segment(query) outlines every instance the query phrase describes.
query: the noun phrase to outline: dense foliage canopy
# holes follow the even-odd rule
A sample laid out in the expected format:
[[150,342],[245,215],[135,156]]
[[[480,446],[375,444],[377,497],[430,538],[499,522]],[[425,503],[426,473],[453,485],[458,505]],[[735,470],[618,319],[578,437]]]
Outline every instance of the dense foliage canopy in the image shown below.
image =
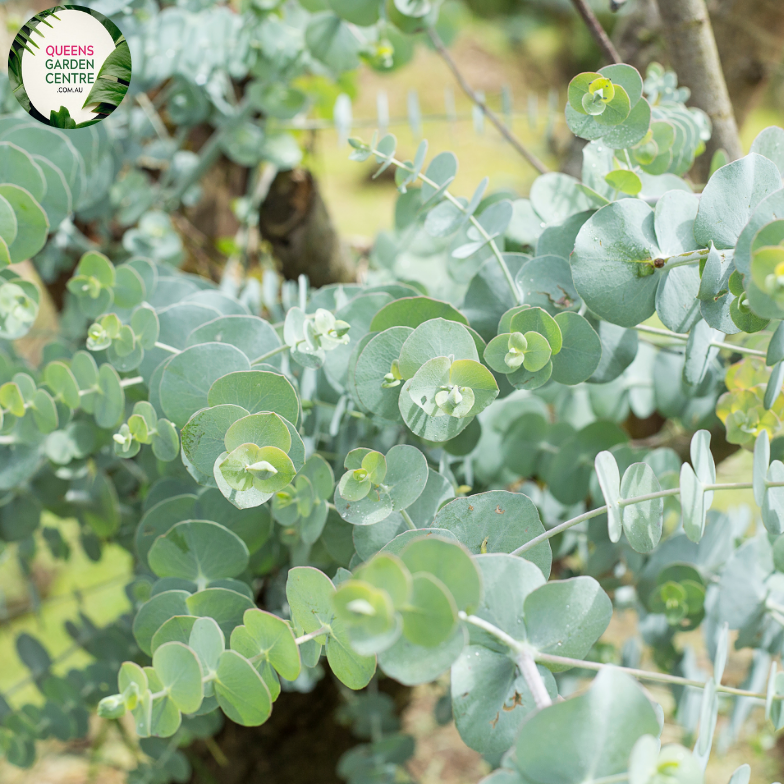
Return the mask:
[[[410,686],[451,674],[451,714],[464,741],[498,767],[491,784],[702,783],[722,697],[734,699],[727,738],[738,731],[758,695],[776,730],[784,726],[784,679],[773,662],[784,646],[784,129],[766,128],[743,159],[717,165],[700,195],[684,177],[710,136],[710,123],[669,71],[617,65],[578,75],[569,83],[565,122],[586,144],[581,179],[549,172],[536,179],[529,198],[511,200],[481,182],[469,198],[450,192],[459,161],[422,143],[413,161],[399,160],[394,136],[352,141],[352,159],[394,168],[399,192],[394,229],[377,238],[366,283],[316,288],[245,270],[218,283],[180,271],[184,248],[168,214],[200,199],[200,179],[221,154],[254,172],[237,209],[243,238],[258,220],[258,164],[290,168],[301,159],[297,140],[279,124],[299,114],[310,100],[296,80],[338,77],[364,60],[387,69],[411,55],[412,34],[436,22],[437,8],[425,0],[248,1],[242,13],[196,1],[161,8],[151,0],[106,0],[95,7],[116,17],[132,49],[134,72],[127,103],[104,122],[79,130],[48,129],[19,112],[7,81],[0,127],[0,415],[0,537],[29,565],[43,542],[59,558],[70,550],[46,514],[79,520],[83,550],[98,560],[105,542],[117,542],[134,554],[133,614],[100,629],[83,616],[68,632],[95,660],[81,670],[59,671],[42,641],[23,633],[16,645],[42,697],[36,705],[0,701],[0,750],[15,765],[31,765],[38,739],[82,737],[91,711],[111,720],[130,712],[148,760],[131,775],[137,783],[188,779],[188,764],[178,747],[217,731],[224,717],[245,726],[265,723],[282,691],[307,690],[328,670],[349,689],[361,690],[380,672]],[[386,727],[387,701],[365,691],[354,717],[376,731],[341,760],[339,773],[352,784],[394,781],[412,750],[411,738]],[[35,367],[15,352],[13,341],[31,332],[42,293],[15,265],[29,258],[45,281],[71,269],[59,328]],[[755,453],[749,483],[718,484],[710,433]],[[659,743],[665,713],[640,684],[647,679],[671,685],[678,722],[697,739],[693,750]],[[658,671],[636,669],[644,651],[634,638],[618,652],[599,642],[615,610],[633,610]],[[462,296],[449,303],[400,276],[397,263],[408,253]],[[711,510],[717,492],[752,487],[763,524],[750,532],[748,515]],[[743,690],[722,685],[731,629],[754,653]],[[661,437],[635,441],[621,425],[631,412],[642,420],[657,412],[669,422]],[[715,667],[705,674],[678,634],[699,627]],[[197,154],[184,148],[189,129],[204,122],[215,130]],[[667,444],[668,433],[690,434],[689,461]],[[578,679],[596,672],[590,688],[574,697]],[[750,781],[742,766],[732,784]]]

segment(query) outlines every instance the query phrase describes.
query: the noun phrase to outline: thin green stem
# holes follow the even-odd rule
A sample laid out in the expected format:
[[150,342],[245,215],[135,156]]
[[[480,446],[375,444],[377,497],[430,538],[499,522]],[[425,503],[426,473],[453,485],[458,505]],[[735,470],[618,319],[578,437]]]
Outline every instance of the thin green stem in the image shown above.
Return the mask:
[[679,494],[680,490],[679,488],[672,488],[626,499],[619,499],[618,503],[619,507],[629,506],[646,501]]
[[554,537],[555,536],[584,521],[600,515],[607,511],[607,505],[586,512],[576,517],[566,521],[548,530],[514,550],[511,555],[519,555]]
[[485,631],[503,643],[513,651],[518,654],[522,653],[526,649],[525,644],[515,639],[498,627],[482,618],[474,615],[469,615],[463,611],[459,611],[458,615],[461,620]]
[[135,376],[137,377],[125,378],[120,380],[120,385],[124,388],[145,382],[142,376]]
[[[644,325],[638,325],[634,327],[637,331],[664,337],[685,342],[689,339],[690,335],[672,332],[668,330]],[[720,341],[711,341],[710,345],[715,347],[753,356],[766,357],[766,351],[757,350],[733,344]]]
[[[604,663],[571,658],[540,652],[523,642],[516,640],[500,628],[480,617],[459,612],[460,619],[481,629],[490,634],[505,645],[518,656],[523,653],[527,653],[537,662],[598,671],[608,667],[613,667],[638,679],[683,686],[691,686],[697,688],[705,688],[705,682],[667,674]],[[765,694],[718,684],[715,688],[717,692],[735,696],[766,700]],[[773,699],[784,699],[784,695],[775,695]]]
[[[603,505],[561,523],[522,545],[510,554],[515,555],[520,555],[525,552],[569,529],[587,520],[607,512],[607,505]],[[651,500],[680,494],[680,488],[672,488],[652,493],[618,500],[618,506],[625,507]],[[703,485],[703,491],[752,489],[752,483],[735,482]],[[784,482],[766,482],[766,487],[784,487]]]
[[329,632],[330,628],[327,626],[323,626],[318,629],[310,633],[304,635],[295,639],[295,641],[298,646],[303,644],[320,636]]
[[[316,406],[325,408],[336,409],[338,404],[329,403],[325,401],[313,400],[302,400],[301,402],[304,409]],[[362,412],[354,410],[343,412],[348,416],[359,419],[367,419],[368,417]]]
[[458,615],[460,619],[485,631],[493,636],[515,652],[518,666],[533,696],[537,708],[544,708],[552,704],[543,679],[536,666],[532,651],[527,645],[516,640],[501,629],[480,617],[460,611]]
[[628,771],[623,773],[621,773],[594,779],[592,779],[591,784],[617,784],[623,782],[627,782],[629,779]]
[[673,269],[677,267],[686,266],[692,266],[698,264],[701,260],[702,256],[697,258],[692,258],[674,262],[666,265],[666,269]]
[[[491,250],[499,265],[503,275],[516,303],[522,305],[522,298],[500,250],[492,237],[472,214],[468,215],[468,210],[462,203],[447,190],[443,190],[443,196],[461,212],[467,215],[470,222],[484,241],[490,246]],[[386,154],[371,147],[370,152],[380,158],[416,176],[424,183],[429,185],[436,190],[440,190],[441,186],[421,172],[390,155]]]
[[167,344],[161,342],[155,341],[154,347],[168,352],[173,354],[177,354],[181,353],[181,350]]
[[450,54],[443,42],[434,28],[430,27],[427,32],[434,47],[454,76],[463,91],[496,128],[511,146],[533,167],[542,175],[549,171],[539,159],[525,147],[522,143],[489,107],[477,92],[470,86]]
[[400,513],[406,523],[407,527],[411,530],[417,530],[417,527],[406,510],[400,510]]
[[[705,688],[705,682],[662,673],[597,662],[587,661],[537,652],[533,655],[537,662],[548,663],[599,671],[606,667],[614,667],[638,679],[683,686],[691,686],[697,688]],[[717,692],[740,697],[745,697],[766,700],[765,694],[718,684],[715,688]],[[776,695],[773,699],[784,699],[784,695]]]
[[272,357],[285,351],[290,349],[290,345],[284,344],[268,352],[253,360],[251,364],[254,365],[263,362],[268,359]]

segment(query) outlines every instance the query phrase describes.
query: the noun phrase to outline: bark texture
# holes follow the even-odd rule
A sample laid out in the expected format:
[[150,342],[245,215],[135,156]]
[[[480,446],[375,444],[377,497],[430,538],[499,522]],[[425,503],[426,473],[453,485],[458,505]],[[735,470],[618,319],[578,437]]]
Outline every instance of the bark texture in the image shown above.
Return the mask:
[[346,248],[341,241],[333,225],[317,184],[311,173],[303,168],[290,171],[282,171],[277,174],[261,207],[259,228],[263,238],[270,242],[275,257],[279,260],[284,278],[295,280],[301,274],[306,274],[315,288],[332,283],[347,283],[355,280],[356,272]]
[[734,113],[723,74],[717,47],[707,9],[704,0],[659,0],[658,4],[662,19],[664,35],[671,60],[681,83],[691,89],[690,104],[704,110],[710,118],[713,126],[713,134],[707,145],[706,153],[697,160],[698,172],[703,175],[703,182],[713,154],[717,149],[724,149],[731,161],[743,155]]
[[713,0],[709,7],[711,19],[727,86],[739,127],[761,96],[769,78],[784,58],[784,0]]

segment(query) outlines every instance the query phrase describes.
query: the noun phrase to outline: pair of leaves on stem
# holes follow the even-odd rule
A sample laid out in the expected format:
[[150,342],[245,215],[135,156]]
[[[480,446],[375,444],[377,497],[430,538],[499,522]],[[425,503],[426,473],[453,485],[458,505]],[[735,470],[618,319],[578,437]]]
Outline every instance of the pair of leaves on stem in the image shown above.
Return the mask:
[[452,636],[458,622],[458,611],[471,612],[478,607],[481,597],[481,583],[479,573],[467,550],[457,543],[432,535],[416,539],[405,547],[397,556],[390,552],[382,552],[355,571],[353,577],[339,586],[333,600],[336,615],[345,624],[352,647],[363,655],[379,653],[391,647],[402,634],[413,645],[432,648],[442,644]]
[[643,85],[641,75],[632,67],[624,64],[609,65],[599,71],[579,74],[569,84],[566,111],[566,123],[575,135],[588,140],[600,139],[609,147],[619,149],[633,146],[643,140],[650,128],[651,108],[646,99],[642,97]]
[[156,311],[148,305],[144,304],[133,310],[128,324],[123,324],[115,312],[103,315],[90,326],[86,343],[87,348],[93,352],[107,350],[107,358],[118,371],[130,371],[139,367],[144,359],[145,352],[154,348],[159,337],[160,325]]
[[14,340],[24,336],[29,331],[37,317],[39,308],[40,294],[38,287],[33,283],[18,276],[10,270],[1,270],[0,275],[0,338]]
[[[475,556],[474,560],[482,576],[483,598],[474,615],[497,628],[521,645],[527,644],[531,653],[551,654],[582,659],[605,630],[612,615],[612,604],[595,579],[585,576],[565,580],[548,582],[540,570],[527,560],[509,554],[493,553]],[[513,647],[473,624],[466,624],[469,636],[468,644],[453,663],[451,673],[453,715],[459,732],[466,743],[497,762],[514,742],[523,723],[535,709],[536,704],[519,664],[520,648]],[[557,697],[557,687],[550,670],[568,669],[562,665],[542,663],[537,670],[552,700]]]
[[152,667],[142,668],[129,661],[122,665],[118,678],[119,694],[103,699],[98,714],[117,719],[128,709],[133,712],[137,733],[142,737],[169,737],[179,729],[182,714],[205,713],[219,706],[230,719],[244,726],[258,726],[269,718],[274,700],[281,691],[277,673],[293,680],[300,671],[299,652],[289,625],[281,619],[257,609],[248,609],[243,618],[244,624],[235,628],[231,637],[231,648],[226,650],[224,633],[213,618],[184,616],[171,620],[169,636],[175,638],[156,646],[152,656]]
[[770,461],[770,439],[767,430],[762,429],[758,435],[754,445],[753,478],[753,489],[755,501],[760,508],[762,519],[766,529],[772,534],[777,535],[784,533],[784,464],[779,460]]
[[95,251],[90,251],[82,256],[72,278],[68,281],[67,288],[76,299],[80,309],[86,316],[95,318],[106,312],[114,304],[122,308],[131,308],[141,304],[145,299],[147,294],[143,276],[147,273],[140,266],[149,266],[149,262],[141,259],[135,259],[117,267],[104,255]]
[[303,367],[312,368],[319,368],[324,362],[327,352],[349,343],[349,324],[336,318],[331,312],[323,308],[319,308],[310,316],[297,306],[288,310],[284,324],[283,340],[291,349],[291,357]]
[[[674,327],[667,310],[678,311],[671,299],[678,299],[678,288],[672,285],[667,289],[665,279],[672,283],[690,274],[672,264],[696,264],[712,243],[718,251],[736,248],[734,261],[739,272],[748,278],[752,238],[760,228],[774,218],[775,214],[765,220],[768,202],[772,206],[776,196],[768,196],[780,188],[781,177],[776,165],[766,158],[753,153],[716,171],[708,182],[698,204],[692,195],[670,190],[658,200],[655,209],[637,199],[625,199],[606,205],[587,220],[578,233],[570,260],[575,287],[590,309],[606,320],[624,327],[632,327],[647,319],[658,309],[662,312],[662,321]],[[747,283],[750,309],[764,319],[778,315],[759,308]],[[683,302],[688,310],[698,292],[682,281],[689,293]],[[720,298],[725,285],[713,292],[713,298]],[[747,222],[759,213],[760,224]],[[711,318],[704,304],[701,309],[706,318]],[[728,317],[730,330],[736,328]]]
[[340,479],[334,498],[335,507],[343,519],[354,525],[365,526],[379,523],[393,513],[407,509],[420,497],[428,481],[428,470],[426,458],[417,448],[407,445],[396,445],[385,456],[367,448],[354,449],[347,455],[344,465],[348,470]]
[[487,407],[498,396],[498,386],[490,371],[480,364],[477,342],[483,347],[482,341],[461,323],[436,317],[421,324],[404,338],[393,373],[403,383],[398,400],[399,411],[408,427],[417,435],[430,441],[441,442],[451,439],[464,430],[475,416]]
[[595,463],[596,474],[606,503],[609,535],[610,541],[618,542],[623,531],[631,547],[638,552],[645,553],[652,551],[661,540],[662,526],[663,498],[659,497],[622,505],[622,501],[641,496],[655,494],[661,490],[660,484],[651,466],[644,462],[635,463],[627,468],[621,480],[617,463],[612,453],[608,451],[602,451],[596,456]]
[[154,408],[148,401],[139,401],[134,406],[132,414],[113,437],[115,453],[120,457],[129,458],[135,456],[139,451],[142,444],[151,444],[154,455],[160,460],[167,462],[174,461],[179,454],[179,438],[176,428],[169,420],[158,417]]
[[72,412],[80,408],[93,416],[99,427],[110,429],[117,425],[124,413],[125,407],[125,393],[117,372],[107,363],[99,368],[89,353],[81,351],[74,355],[69,364],[60,360],[49,363],[44,369],[43,380],[51,394],[26,373],[18,373],[0,387],[0,424],[6,432],[12,431],[17,420],[22,419],[30,411],[36,428],[42,433],[47,434],[67,425],[71,417]]
[[272,513],[276,521],[285,528],[282,535],[284,542],[294,544],[301,540],[306,544],[313,544],[319,537],[324,529],[328,514],[328,501],[332,497],[334,488],[334,476],[331,466],[319,454],[313,454],[305,463],[291,485],[275,493],[272,500]]
[[292,436],[286,421],[276,414],[269,412],[262,412],[239,419],[228,428],[224,437],[225,452],[216,459],[213,473],[219,488],[229,500],[238,499],[258,505],[270,499],[274,493],[288,486],[297,473],[297,468],[289,455],[292,445]]

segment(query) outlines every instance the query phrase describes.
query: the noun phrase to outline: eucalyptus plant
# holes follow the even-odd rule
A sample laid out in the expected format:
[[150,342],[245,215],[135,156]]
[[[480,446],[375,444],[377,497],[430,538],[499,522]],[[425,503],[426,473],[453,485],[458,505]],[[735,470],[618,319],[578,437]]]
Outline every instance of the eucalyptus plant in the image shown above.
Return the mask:
[[[398,155],[394,136],[351,141],[352,159],[394,169],[399,192],[394,229],[377,238],[367,283],[310,288],[307,280],[214,282],[179,270],[183,247],[166,211],[198,197],[198,181],[219,149],[243,165],[295,163],[299,149],[272,121],[298,112],[308,96],[285,84],[307,69],[351,70],[359,57],[392,56],[390,41],[434,23],[436,9],[425,0],[287,5],[257,0],[240,13],[130,3],[122,25],[144,88],[165,83],[166,117],[182,129],[210,118],[217,128],[199,157],[179,147],[186,137],[152,139],[159,103],[81,130],[46,129],[21,115],[0,117],[0,321],[5,352],[0,358],[0,536],[28,567],[43,541],[56,557],[68,558],[68,546],[42,513],[78,519],[83,549],[96,560],[110,540],[133,552],[132,613],[101,629],[84,617],[68,631],[94,662],[64,674],[38,639],[20,634],[16,647],[42,697],[35,705],[0,699],[0,749],[15,766],[33,764],[36,740],[84,737],[90,712],[112,722],[130,714],[146,760],[130,777],[138,783],[188,779],[183,745],[218,732],[224,718],[250,727],[264,723],[288,690],[308,691],[326,671],[359,696],[345,709],[363,743],[342,758],[338,773],[351,784],[395,781],[413,749],[382,696],[364,688],[383,675],[408,686],[432,682],[449,673],[451,714],[462,739],[492,764],[491,784],[702,783],[722,705],[732,712],[721,744],[737,736],[757,697],[775,731],[784,726],[784,679],[775,664],[784,644],[784,223],[784,129],[768,128],[757,137],[748,156],[716,168],[699,195],[684,177],[711,131],[671,72],[616,65],[576,76],[567,88],[566,123],[586,141],[582,179],[551,172],[537,178],[527,199],[510,200],[481,183],[469,198],[452,193],[458,159],[421,144],[411,162]],[[30,332],[42,292],[10,266],[30,258],[46,276],[76,255],[60,329],[35,367],[15,353],[12,341]],[[149,59],[135,53],[136,42],[187,29],[198,18],[202,34],[238,43],[215,47],[213,61],[181,46]],[[754,453],[748,482],[719,483],[710,444],[724,428],[727,442]],[[640,669],[641,641],[633,637],[619,651],[601,641],[615,610],[635,611],[652,666]],[[669,686],[686,744],[660,744],[665,712],[641,683]],[[762,523],[752,531],[747,513],[712,510],[717,492],[752,489]],[[743,684],[724,683],[731,629],[754,654]],[[621,425],[632,411],[641,420],[658,411],[670,423],[657,439],[633,440]],[[704,673],[681,632],[700,628],[714,668]],[[154,185],[139,155],[139,144],[166,164]],[[405,275],[413,256],[433,281],[431,289]],[[689,433],[688,461],[681,458],[669,434]],[[228,77],[253,80],[237,103]],[[88,240],[71,218],[107,229]],[[119,243],[110,241],[109,219],[126,228]],[[749,782],[750,769],[742,765],[731,784]]]

